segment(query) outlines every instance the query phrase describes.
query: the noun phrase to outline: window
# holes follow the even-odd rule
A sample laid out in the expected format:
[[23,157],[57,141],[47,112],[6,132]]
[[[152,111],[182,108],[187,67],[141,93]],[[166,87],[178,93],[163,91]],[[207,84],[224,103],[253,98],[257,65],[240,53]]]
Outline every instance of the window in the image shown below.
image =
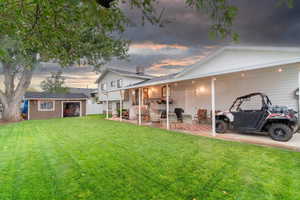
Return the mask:
[[55,102],[53,101],[38,101],[38,111],[54,111],[55,109]]
[[122,88],[122,79],[118,79],[120,80],[117,80],[117,86],[118,88]]
[[116,82],[115,81],[111,81],[110,86],[111,84],[112,89],[113,88],[116,86]]
[[245,99],[244,100],[242,104],[240,106],[240,110],[243,111],[256,111],[261,110],[263,106],[262,104],[262,100],[260,96],[252,96],[251,98]]
[[101,89],[102,91],[106,91],[107,88],[106,83],[102,83],[101,85]]
[[131,100],[133,100],[132,105],[138,105],[139,103],[139,89],[136,89],[132,90],[132,95],[133,99]]

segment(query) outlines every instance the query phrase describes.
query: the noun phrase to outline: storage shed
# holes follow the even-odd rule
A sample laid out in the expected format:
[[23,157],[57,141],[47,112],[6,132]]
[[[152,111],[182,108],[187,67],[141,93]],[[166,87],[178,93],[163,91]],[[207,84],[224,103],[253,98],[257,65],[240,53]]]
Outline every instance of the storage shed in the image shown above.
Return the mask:
[[28,107],[27,118],[28,120],[35,119],[49,119],[54,118],[75,117],[86,116],[86,102],[88,98],[85,94],[81,93],[65,93],[67,94],[58,93],[34,92],[26,92],[24,99],[28,101]]

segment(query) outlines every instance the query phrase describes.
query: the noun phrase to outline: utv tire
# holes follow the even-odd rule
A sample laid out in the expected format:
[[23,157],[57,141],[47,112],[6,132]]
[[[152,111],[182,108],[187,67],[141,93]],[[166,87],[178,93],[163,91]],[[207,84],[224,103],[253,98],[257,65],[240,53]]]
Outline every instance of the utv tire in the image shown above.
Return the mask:
[[222,120],[216,120],[216,132],[219,133],[226,133],[226,132],[228,129],[228,123]]
[[293,136],[293,132],[289,126],[284,124],[272,124],[269,129],[269,132],[270,136],[273,140],[287,142],[285,141],[289,141]]

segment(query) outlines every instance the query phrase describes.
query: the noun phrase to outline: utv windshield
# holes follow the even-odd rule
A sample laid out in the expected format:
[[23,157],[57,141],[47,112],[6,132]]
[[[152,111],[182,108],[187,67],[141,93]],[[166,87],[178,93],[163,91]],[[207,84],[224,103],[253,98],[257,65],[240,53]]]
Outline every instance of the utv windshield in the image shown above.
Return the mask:
[[241,98],[239,98],[235,101],[230,110],[232,112],[237,112],[246,111],[244,112],[251,111],[256,111],[261,110],[265,107],[263,106],[268,106],[272,104],[267,96],[256,95],[252,95],[254,96],[248,96]]

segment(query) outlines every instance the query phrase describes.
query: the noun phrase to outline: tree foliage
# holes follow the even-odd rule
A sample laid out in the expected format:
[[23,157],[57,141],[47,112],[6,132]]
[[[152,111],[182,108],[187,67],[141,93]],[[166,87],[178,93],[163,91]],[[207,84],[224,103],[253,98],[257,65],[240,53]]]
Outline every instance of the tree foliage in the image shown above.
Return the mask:
[[54,93],[67,93],[69,90],[70,89],[65,86],[65,78],[66,77],[62,76],[62,71],[57,71],[59,72],[52,72],[50,77],[48,77],[43,81],[42,81],[40,85],[42,90],[45,92]]

